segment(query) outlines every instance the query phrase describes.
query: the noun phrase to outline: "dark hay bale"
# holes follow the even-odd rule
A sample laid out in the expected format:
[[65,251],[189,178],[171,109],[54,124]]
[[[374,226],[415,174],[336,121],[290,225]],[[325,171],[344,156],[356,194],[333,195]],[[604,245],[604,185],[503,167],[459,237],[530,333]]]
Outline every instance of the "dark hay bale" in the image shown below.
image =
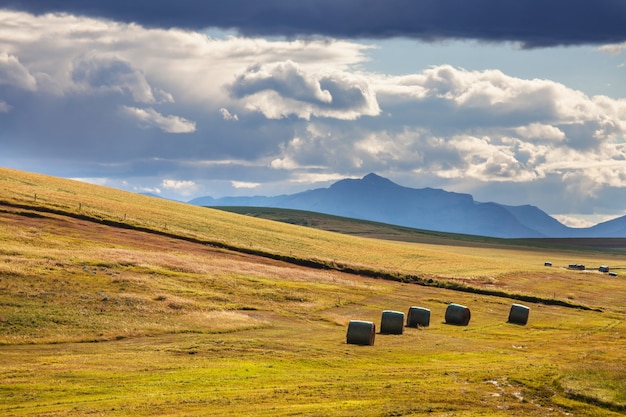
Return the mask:
[[382,334],[402,334],[403,332],[405,315],[401,312],[388,310],[384,310],[382,314],[380,332]]
[[430,310],[426,308],[413,306],[410,307],[407,315],[406,327],[428,327],[430,322]]
[[526,325],[528,320],[530,308],[520,304],[512,304],[509,315],[508,320],[509,323],[517,324],[522,325]]
[[449,324],[464,326],[468,325],[471,317],[470,311],[468,307],[453,303],[452,303],[447,306],[445,317],[445,322]]
[[373,322],[357,320],[350,320],[347,332],[346,339],[347,344],[367,345],[371,346],[374,345],[375,336],[376,330],[375,325]]

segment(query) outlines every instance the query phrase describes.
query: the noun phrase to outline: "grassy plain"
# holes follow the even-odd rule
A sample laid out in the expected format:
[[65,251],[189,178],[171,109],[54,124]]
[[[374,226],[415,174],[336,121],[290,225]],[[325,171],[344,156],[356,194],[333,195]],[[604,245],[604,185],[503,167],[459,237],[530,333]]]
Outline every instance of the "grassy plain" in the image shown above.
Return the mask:
[[[499,241],[469,242],[465,240],[397,242],[348,236],[212,210],[71,181],[0,169],[0,414],[10,416],[242,416],[383,416],[458,415],[601,416],[622,415],[626,408],[626,338],[624,278],[587,271],[569,271],[558,266],[570,263],[617,265],[626,261],[619,251],[556,246],[546,247]],[[602,311],[533,303],[528,326],[505,323],[513,299],[365,277],[345,272],[345,266],[426,277],[435,281],[463,283],[469,287],[561,299]],[[431,327],[405,330],[403,336],[377,334],[374,347],[346,345],[346,325],[352,318],[379,322],[382,309],[405,311],[414,304],[432,309]],[[468,327],[451,326],[443,322],[445,308],[450,301],[470,306],[473,317]],[[282,256],[288,260],[313,260],[338,269],[311,268],[273,258]],[[551,259],[556,267],[544,268],[543,261]]]

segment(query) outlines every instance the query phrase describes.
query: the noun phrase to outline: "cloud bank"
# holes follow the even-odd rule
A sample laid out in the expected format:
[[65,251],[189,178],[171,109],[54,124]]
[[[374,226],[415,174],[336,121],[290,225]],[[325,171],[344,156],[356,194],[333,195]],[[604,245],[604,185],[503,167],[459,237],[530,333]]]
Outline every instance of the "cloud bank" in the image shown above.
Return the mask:
[[[267,39],[243,37],[216,38],[189,30],[158,28],[66,14],[34,14],[0,9],[0,164],[71,177],[89,178],[122,188],[152,190],[173,198],[251,191],[268,194],[297,191],[334,180],[376,172],[412,187],[429,186],[474,193],[479,198],[514,204],[534,201],[550,213],[616,212],[626,205],[626,100],[588,94],[549,79],[523,79],[495,69],[470,70],[452,65],[436,65],[400,76],[366,71],[369,46],[356,41],[327,39]],[[41,2],[28,2],[36,13],[72,2]]]

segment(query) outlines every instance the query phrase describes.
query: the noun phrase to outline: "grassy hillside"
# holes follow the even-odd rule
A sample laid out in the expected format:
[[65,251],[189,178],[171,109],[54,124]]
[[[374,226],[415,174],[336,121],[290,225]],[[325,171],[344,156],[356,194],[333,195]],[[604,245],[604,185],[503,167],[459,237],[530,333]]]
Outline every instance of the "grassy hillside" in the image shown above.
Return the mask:
[[[622,279],[595,272],[569,271],[558,266],[573,262],[616,265],[625,260],[611,251],[554,248],[546,249],[486,242],[474,245],[464,241],[404,243],[354,237],[191,206],[60,179],[0,169],[0,414],[10,416],[72,416],[95,415],[128,416],[255,416],[320,415],[336,416],[501,415],[555,416],[560,415],[620,416],[626,408],[624,296]],[[432,309],[431,327],[405,330],[403,335],[377,335],[374,346],[363,347],[345,344],[346,326],[351,319],[371,320],[378,326],[383,309],[405,311],[414,304]],[[598,311],[532,302],[528,326],[505,323],[512,301],[506,293],[534,295],[602,309]],[[437,281],[502,292],[498,297],[423,285],[377,279],[340,271],[360,268],[404,277],[414,274]],[[444,324],[444,312],[450,301],[470,306],[473,318],[467,327]],[[304,267],[308,260],[337,270]],[[542,261],[553,260],[555,267],[545,268]]]
[[423,230],[371,221],[350,218],[301,210],[264,207],[226,206],[218,206],[214,209],[291,224],[303,226],[350,235],[371,238],[406,242],[440,244],[448,244],[461,245],[464,241],[473,246],[479,246],[486,243],[506,245],[506,241],[501,239]]
[[486,244],[494,244],[502,246],[511,245],[539,248],[546,248],[559,249],[575,247],[590,249],[597,248],[603,250],[622,250],[626,248],[626,238],[547,238],[505,239],[423,230],[371,221],[344,217],[302,210],[265,207],[233,206],[218,206],[214,209],[250,216],[350,235],[380,239],[408,242],[440,244],[447,245],[452,244],[458,246],[465,242],[470,246],[482,246]]
[[[395,274],[402,278],[443,281],[487,289],[494,288],[512,293],[520,292],[543,298],[549,297],[568,298],[566,291],[571,288],[570,272],[559,268],[545,269],[544,261],[552,261],[554,266],[562,267],[572,263],[581,263],[595,269],[598,265],[625,266],[621,253],[609,250],[592,251],[578,248],[560,247],[530,247],[523,243],[517,246],[493,239],[485,239],[483,243],[454,240],[447,244],[425,238],[423,242],[410,243],[368,239],[316,230],[311,228],[269,221],[116,190],[73,181],[4,169],[0,169],[0,202],[15,208],[24,207],[41,212],[55,212],[118,227],[124,227],[184,238],[196,242],[304,263],[343,270],[356,270],[366,273],[378,272]],[[556,283],[547,291],[533,284],[533,280],[547,275]],[[600,278],[597,283],[608,291],[618,290],[613,281]],[[577,299],[593,307],[604,304],[602,299]]]

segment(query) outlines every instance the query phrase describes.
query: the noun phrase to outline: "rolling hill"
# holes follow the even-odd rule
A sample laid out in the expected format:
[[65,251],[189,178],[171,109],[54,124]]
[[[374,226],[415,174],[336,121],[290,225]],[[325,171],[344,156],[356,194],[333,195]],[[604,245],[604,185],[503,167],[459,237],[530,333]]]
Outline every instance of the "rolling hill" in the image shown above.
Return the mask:
[[[347,223],[357,231],[368,228],[382,235],[365,238],[215,210],[52,177],[0,168],[0,414],[10,416],[251,416],[512,415],[541,416],[581,415],[616,416],[626,411],[625,375],[626,305],[622,279],[591,270],[574,272],[565,267],[569,261],[617,266],[624,262],[623,252],[416,231],[403,231],[376,224]],[[404,312],[414,304],[430,309],[432,316],[429,327],[404,329],[403,335],[376,334],[373,347],[346,344],[346,328],[351,319],[366,320],[379,325],[383,310]],[[451,302],[468,306],[472,312],[468,326],[446,324],[444,314]],[[530,307],[530,321],[524,326],[506,322],[512,303],[521,300]],[[407,233],[413,242],[381,239],[383,233]],[[345,229],[345,220],[332,220]],[[542,266],[548,258],[555,266]]]
[[334,232],[363,237],[396,241],[436,244],[450,244],[461,245],[464,241],[466,245],[479,246],[490,243],[502,247],[509,245],[525,246],[529,248],[535,247],[550,248],[580,247],[589,249],[598,248],[609,250],[623,251],[626,247],[626,238],[530,238],[508,239],[469,235],[410,228],[391,224],[351,218],[301,210],[250,206],[216,206],[213,208],[234,213]]

